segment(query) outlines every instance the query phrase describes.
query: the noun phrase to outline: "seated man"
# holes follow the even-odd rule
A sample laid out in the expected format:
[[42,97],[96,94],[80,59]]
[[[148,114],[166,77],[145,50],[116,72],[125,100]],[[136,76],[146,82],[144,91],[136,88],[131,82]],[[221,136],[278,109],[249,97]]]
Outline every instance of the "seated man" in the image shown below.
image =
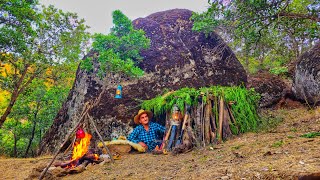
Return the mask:
[[150,151],[154,150],[157,145],[160,146],[161,144],[162,137],[165,131],[165,127],[159,124],[150,121],[148,120],[152,118],[152,112],[150,111],[140,109],[138,113],[134,118],[134,122],[138,125],[129,136],[128,139],[129,141],[140,144],[141,145],[147,150],[150,152]]

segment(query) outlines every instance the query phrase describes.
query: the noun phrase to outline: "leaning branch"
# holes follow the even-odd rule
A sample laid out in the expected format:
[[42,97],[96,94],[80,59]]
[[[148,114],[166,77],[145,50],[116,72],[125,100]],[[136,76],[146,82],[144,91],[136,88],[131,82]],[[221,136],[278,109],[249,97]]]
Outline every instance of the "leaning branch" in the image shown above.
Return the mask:
[[277,15],[276,16],[280,17],[284,17],[296,19],[308,19],[316,22],[320,22],[320,18],[316,16],[303,14],[293,13],[283,12],[281,12]]

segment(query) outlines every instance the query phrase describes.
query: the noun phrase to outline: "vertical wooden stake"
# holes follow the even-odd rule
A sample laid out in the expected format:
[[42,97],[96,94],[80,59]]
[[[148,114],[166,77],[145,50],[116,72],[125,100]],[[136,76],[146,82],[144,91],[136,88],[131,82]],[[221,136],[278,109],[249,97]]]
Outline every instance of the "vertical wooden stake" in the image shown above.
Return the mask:
[[103,139],[98,130],[96,127],[96,126],[91,116],[89,115],[88,115],[90,123],[92,124],[95,130],[98,135],[100,140],[102,143],[104,147],[107,151],[108,155],[109,155],[112,162],[114,163],[114,161],[113,157],[108,148],[105,144]]
[[163,143],[162,149],[164,150],[168,144],[168,140],[171,132],[172,126],[171,124],[164,138]]
[[225,102],[223,102],[224,104],[224,111],[223,109],[224,114],[223,125],[223,130],[224,138],[227,138],[232,136],[232,132],[230,128],[231,118],[229,114],[227,108],[227,104],[226,106]]
[[201,119],[201,134],[203,146],[204,147],[206,146],[205,139],[205,124],[204,113],[204,109],[203,96],[201,96],[201,117],[200,115]]
[[201,146],[201,137],[202,139],[201,132],[201,106],[199,103],[195,109],[195,114],[194,112],[195,116],[195,136],[197,140],[198,145],[197,143],[197,145]]
[[210,123],[210,111],[212,111],[211,101],[209,99],[207,95],[207,103],[205,107],[204,118],[204,127],[205,139],[205,143],[208,144],[210,143],[211,132]]
[[222,132],[224,113],[224,102],[223,97],[220,97],[219,108],[219,142],[223,141],[222,140]]

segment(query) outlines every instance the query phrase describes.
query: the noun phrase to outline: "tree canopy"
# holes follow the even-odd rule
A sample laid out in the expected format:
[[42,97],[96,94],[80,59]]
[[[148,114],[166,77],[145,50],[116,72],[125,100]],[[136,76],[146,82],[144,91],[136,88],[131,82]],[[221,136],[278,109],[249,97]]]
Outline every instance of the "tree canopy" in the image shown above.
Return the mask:
[[[112,14],[114,26],[111,28],[111,32],[107,35],[101,34],[94,34],[93,50],[99,53],[98,61],[100,66],[98,74],[102,78],[104,74],[113,72],[118,73],[124,74],[133,77],[138,77],[143,75],[143,71],[138,67],[136,66],[138,62],[142,61],[142,57],[139,55],[140,50],[149,48],[150,44],[150,40],[145,36],[145,32],[142,30],[135,30],[130,19],[126,16],[119,10],[115,10]],[[88,58],[83,61],[81,67],[88,71],[92,70],[92,58]]]
[[276,60],[281,63],[296,59],[305,49],[310,48],[319,37],[319,24],[320,20],[319,15],[319,0],[230,0],[214,0],[209,2],[210,6],[206,12],[202,13],[196,13],[191,17],[195,21],[193,29],[199,31],[209,33],[214,30],[220,33],[233,47],[234,51],[238,52],[238,57],[245,56],[247,63],[250,57],[260,61],[260,64],[271,59]]
[[[66,13],[51,6],[47,7],[39,5],[37,1],[17,0],[1,0],[0,7],[0,66],[0,81],[1,89],[8,91],[11,96],[7,107],[0,120],[0,128],[9,114],[17,99],[32,82],[36,78],[46,78],[46,72],[51,68],[62,63],[75,62],[79,61],[81,56],[86,50],[87,43],[89,38],[89,33],[86,32],[87,27],[84,23],[84,19],[79,19],[77,15],[73,13]],[[12,72],[8,72],[5,66],[10,67]]]

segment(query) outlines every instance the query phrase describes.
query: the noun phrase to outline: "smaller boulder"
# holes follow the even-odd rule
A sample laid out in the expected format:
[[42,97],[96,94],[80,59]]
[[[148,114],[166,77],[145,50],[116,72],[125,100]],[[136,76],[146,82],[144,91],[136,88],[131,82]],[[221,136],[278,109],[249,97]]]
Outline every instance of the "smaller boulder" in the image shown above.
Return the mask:
[[267,108],[275,106],[278,102],[286,96],[291,93],[289,83],[285,83],[281,78],[275,75],[273,75],[267,72],[260,72],[260,73],[253,75],[249,75],[248,79],[247,88],[254,88],[256,92],[258,92],[261,96],[261,98],[259,102],[259,107],[262,108]]

